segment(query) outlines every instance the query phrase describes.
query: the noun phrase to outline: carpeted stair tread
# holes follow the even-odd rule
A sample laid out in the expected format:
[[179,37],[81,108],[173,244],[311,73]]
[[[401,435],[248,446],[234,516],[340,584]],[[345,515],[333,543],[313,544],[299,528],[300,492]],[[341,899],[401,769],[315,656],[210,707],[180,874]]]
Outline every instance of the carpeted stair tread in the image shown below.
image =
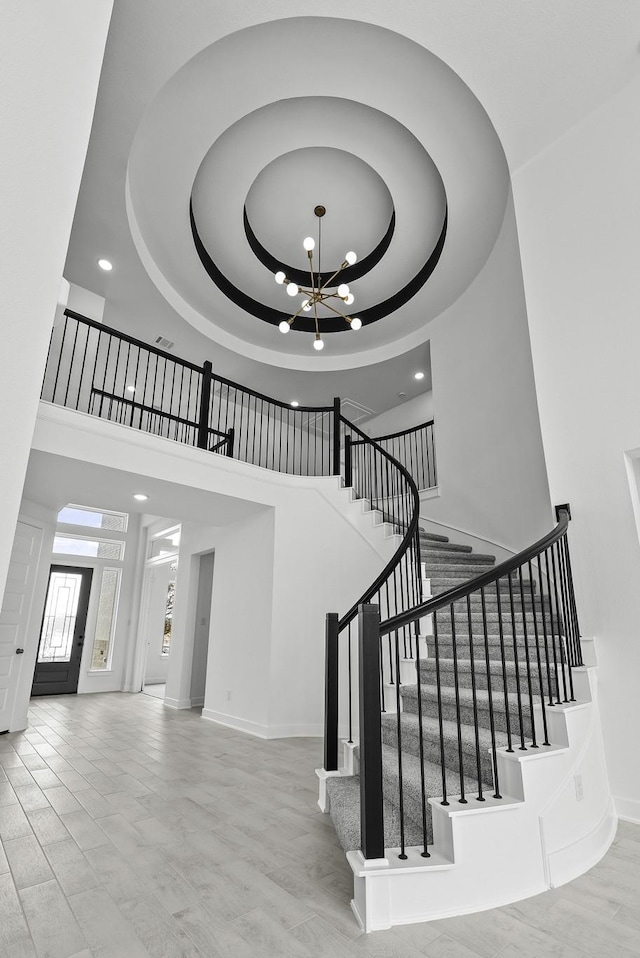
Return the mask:
[[[345,852],[361,848],[360,823],[360,794],[359,775],[332,777],[326,782],[329,801],[329,811],[339,841]],[[397,806],[387,800],[383,800],[384,814],[384,828],[385,848],[395,848],[400,846],[400,818]],[[405,814],[405,845],[421,845],[423,838],[422,825],[416,825],[409,816]]]
[[[455,687],[440,685],[440,702],[443,717],[455,724],[458,718],[465,725],[473,726],[477,720],[480,727],[490,727],[489,695],[487,691],[476,688],[475,705],[472,688],[458,686],[457,700]],[[522,713],[523,732],[527,738],[531,736],[531,707],[528,692],[524,693],[516,687],[505,696],[503,691],[494,691],[491,702],[495,729],[506,732],[509,725],[513,733],[520,731],[520,708]],[[421,708],[423,717],[432,716],[437,717],[439,704],[437,685],[420,684]],[[418,714],[418,686],[402,686],[402,703],[405,713]],[[534,705],[539,703],[540,696],[533,694]]]
[[421,548],[421,561],[424,562],[426,574],[429,575],[431,569],[435,567],[445,567],[461,565],[465,565],[484,567],[488,568],[495,565],[495,557],[488,555],[464,552],[446,551],[443,549],[427,549]]
[[[426,760],[439,763],[441,758],[440,749],[440,731],[438,717],[422,716],[424,756]],[[403,754],[408,753],[419,755],[419,722],[417,713],[402,712],[400,716],[403,748]],[[453,721],[444,718],[442,723],[445,760],[446,767],[456,772],[459,767],[458,744],[458,725]],[[465,774],[473,778],[477,775],[476,756],[476,739],[474,726],[460,725]],[[483,781],[492,781],[492,769],[490,753],[491,745],[491,734],[489,729],[478,727],[478,738],[482,776]],[[397,712],[387,712],[382,714],[381,721],[383,744],[396,748],[397,730]],[[497,748],[508,744],[507,734],[496,729],[495,734]]]
[[[418,693],[418,685],[403,685],[401,689],[403,706],[406,711],[417,711]],[[451,706],[455,707],[456,701],[454,685],[445,685],[441,683],[440,696],[444,708]],[[426,701],[437,701],[438,693],[437,685],[421,682],[420,691],[423,707]],[[458,685],[458,697],[461,707],[473,707],[473,688]],[[502,712],[506,710],[505,699],[503,690],[493,689],[492,702],[494,712]],[[479,712],[489,709],[489,700],[488,691],[476,688],[476,706]],[[518,694],[514,691],[512,695],[507,696],[510,706],[510,711],[517,710]],[[530,705],[528,697],[521,696],[523,710],[529,711]],[[534,695],[534,706],[539,698]]]
[[[472,659],[457,658],[458,681],[461,687],[472,688]],[[473,661],[474,666],[473,675],[477,688],[487,689],[487,667],[485,658],[476,657]],[[423,682],[427,679],[427,684],[432,684],[436,681],[437,665],[435,658],[421,658],[419,667]],[[489,668],[494,694],[502,689],[503,677],[503,668],[501,660],[490,659]],[[449,685],[453,683],[454,659],[439,657],[440,682]],[[517,675],[514,661],[507,661],[504,665],[504,674],[507,678],[507,688],[515,691]],[[549,677],[551,687],[555,692],[556,684],[553,665],[550,666],[550,676],[547,676],[545,660],[542,656],[542,686],[547,691],[549,687]],[[537,656],[531,656],[532,684],[534,693],[539,692],[540,684],[537,668]],[[520,666],[519,673],[521,690],[528,690],[526,671]]]
[[471,546],[444,541],[444,542],[428,538],[420,534],[421,552],[424,550],[438,554],[464,554],[469,555],[473,551]]
[[[422,841],[423,803],[422,798],[422,781],[419,756],[403,752],[402,761],[402,792],[404,812],[420,830],[420,841]],[[443,788],[441,765],[425,760],[423,764],[424,774],[425,812],[427,828],[427,841],[430,845],[433,840],[431,810],[428,800],[432,798],[442,798]],[[383,774],[383,787],[386,800],[399,807],[400,795],[399,783],[400,773],[396,749],[383,744],[382,754]],[[448,771],[446,778],[447,793],[449,797],[461,795],[459,772],[455,771]],[[478,792],[477,777],[464,776],[464,794],[477,796]],[[482,782],[483,792],[492,789],[492,782]]]
[[425,576],[431,580],[435,579],[452,578],[462,580],[474,578],[488,570],[492,567],[492,563],[481,562],[476,562],[469,557],[465,556],[458,561],[453,561],[445,563],[440,559],[425,564]]
[[425,540],[444,543],[448,543],[450,541],[448,537],[440,534],[432,533],[426,531],[421,527],[419,527],[419,532],[420,538]]

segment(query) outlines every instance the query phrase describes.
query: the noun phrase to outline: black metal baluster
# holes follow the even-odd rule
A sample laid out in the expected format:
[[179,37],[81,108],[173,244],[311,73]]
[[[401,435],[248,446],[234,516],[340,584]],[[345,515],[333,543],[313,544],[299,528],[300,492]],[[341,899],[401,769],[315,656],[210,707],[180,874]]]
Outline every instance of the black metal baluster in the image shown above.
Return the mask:
[[[467,595],[467,620],[469,637],[471,681],[476,753],[476,761],[478,781],[478,792],[477,801],[485,801],[483,794],[480,746],[476,683],[475,668],[475,651],[473,629],[472,625],[471,604],[470,595]],[[453,603],[451,607],[453,613]]]
[[75,333],[74,333],[72,349],[69,364],[69,372],[63,401],[62,405],[66,407],[74,365],[74,359],[79,329],[79,323],[76,323]]
[[399,679],[400,673],[399,640],[398,630],[395,630],[395,649],[396,673],[398,679],[396,686],[396,709],[397,731],[397,754],[398,776],[399,802],[400,830],[400,844],[401,852],[398,858],[406,861],[405,844],[404,801],[403,764],[402,755],[402,736],[400,683]]
[[348,624],[348,639],[347,643],[348,655],[348,727],[349,731],[348,744],[353,744],[352,706],[352,689],[353,685],[352,666],[352,639],[351,620]]
[[76,398],[75,409],[79,410],[80,399],[84,378],[84,373],[90,332],[90,328],[86,326],[85,342],[80,373],[78,381],[78,386]]
[[514,664],[517,704],[521,743],[518,750],[526,750],[522,701],[522,694],[520,684],[520,667],[517,640],[517,634],[512,582],[512,575],[510,572],[507,576],[510,608],[510,615],[512,626],[512,639],[514,655]]
[[558,593],[558,582],[555,553],[555,543],[550,547],[552,564],[555,602],[557,615],[558,638],[562,662],[561,671],[563,679],[564,697],[564,701],[575,700],[573,696],[572,683],[569,691],[567,684],[567,673],[569,673],[569,678],[571,681],[571,671],[568,665],[568,658],[565,651],[566,640],[564,635],[563,622]]
[[[542,716],[544,739],[543,745],[549,746],[547,722],[544,683],[541,656],[539,633],[538,625],[535,607],[533,600],[533,590],[532,592],[532,611],[536,650],[540,696],[540,701]],[[528,560],[528,568],[530,581],[533,583],[534,580],[531,560]],[[523,618],[526,613],[525,605],[523,599]],[[548,675],[548,680],[550,683],[550,675]]]
[[[538,748],[537,741],[535,723],[534,703],[528,635],[524,599],[524,590],[522,574],[522,567],[518,567],[518,576],[524,641],[525,647],[525,655],[527,678],[527,684],[529,701],[531,734],[532,741],[531,748]],[[533,580],[530,580],[531,594],[533,598]]]
[[504,696],[506,729],[508,742],[507,752],[513,752],[509,705],[508,690],[508,684],[506,666],[504,640],[504,632],[502,616],[502,606],[500,594],[500,579],[497,579],[495,584],[496,588],[499,633],[501,656]]
[[435,654],[436,674],[436,682],[438,706],[439,737],[440,739],[440,754],[442,781],[442,788],[443,794],[441,804],[448,807],[449,803],[447,796],[447,780],[445,758],[443,717],[440,666],[437,614],[437,611],[433,615],[433,633]]
[[490,729],[491,739],[491,749],[494,779],[494,799],[501,799],[497,758],[497,752],[495,730],[495,719],[494,715],[492,682],[491,661],[489,649],[486,604],[485,588],[480,589],[482,613],[485,658],[489,712]]
[[427,858],[431,856],[428,851],[427,828],[427,813],[426,806],[427,802],[425,774],[424,739],[422,697],[422,679],[420,663],[419,636],[419,622],[415,621],[413,625],[415,632],[415,638],[416,654],[415,658],[416,666],[417,689],[418,723],[419,754],[421,789],[421,804],[423,839],[423,850],[420,855]]
[[56,394],[62,359],[65,349],[69,317],[65,314],[61,337],[60,349],[58,359],[51,398],[52,402],[56,403]]
[[[545,607],[544,584],[543,580],[542,559],[541,554],[538,558],[538,579],[540,590],[540,596],[543,636],[545,648],[545,658],[548,684],[549,702],[550,707],[554,707],[553,694],[554,683],[552,679],[551,668],[551,661],[549,651],[549,644],[547,628],[547,611]],[[535,611],[535,602],[532,600],[532,606]],[[556,674],[556,690],[558,689],[557,678]]]
[[460,782],[460,803],[468,803],[465,794],[464,767],[461,725],[462,727],[459,685],[459,678],[457,652],[457,643],[454,604],[452,603],[450,607],[453,661],[454,675],[454,684],[456,708],[457,728],[458,751]]
[[576,637],[577,637],[576,650],[576,660],[575,664],[578,666],[583,666],[582,648],[580,641],[581,632],[580,631],[573,581],[569,544],[567,535],[564,536],[564,549],[570,586],[572,615]]
[[558,666],[558,659],[556,643],[556,638],[553,608],[553,603],[551,589],[550,572],[548,556],[548,550],[544,551],[546,579],[547,579],[547,591],[549,603],[549,614],[551,638],[557,694],[557,704],[561,704],[560,693],[560,682]]

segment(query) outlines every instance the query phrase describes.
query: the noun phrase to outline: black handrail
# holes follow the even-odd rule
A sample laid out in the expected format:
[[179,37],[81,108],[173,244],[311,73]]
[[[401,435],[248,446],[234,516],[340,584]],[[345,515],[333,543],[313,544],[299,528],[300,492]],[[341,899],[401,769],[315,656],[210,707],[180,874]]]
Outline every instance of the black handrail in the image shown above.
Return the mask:
[[[214,373],[211,362],[205,361],[201,367],[66,308],[62,320],[53,329],[41,395],[43,399],[178,442],[239,459],[277,471],[308,475],[340,475],[340,400],[322,406],[294,406]],[[226,438],[223,443],[212,443],[212,437]]]
[[[408,469],[415,481],[418,488],[423,490],[437,486],[437,469],[434,438],[434,419],[394,433],[374,437],[368,437],[391,455]],[[355,447],[364,445],[365,439],[357,439],[351,444]]]
[[[434,419],[425,422],[394,433],[388,434],[383,436],[367,437],[372,441],[378,443],[384,441],[402,437],[409,434],[434,425]],[[353,444],[361,444],[365,440],[356,440]]]
[[487,571],[447,591],[429,599],[417,607],[410,609],[381,622],[380,633],[384,635],[409,625],[416,620],[464,598],[473,593],[508,575],[535,558],[559,540],[567,531],[569,520],[569,513],[564,509],[559,512],[559,521],[554,529],[531,546]]
[[107,326],[102,323],[93,320],[69,308],[65,308],[63,315],[104,333],[110,334],[127,343],[155,354],[159,356],[170,360],[197,372],[201,372],[201,367],[186,360],[173,356],[168,352],[157,347],[135,338],[126,333]]
[[[415,539],[419,520],[420,502],[418,489],[408,470],[392,456],[383,449],[378,446],[378,452],[399,471],[405,480],[413,497],[414,510],[406,532],[397,550],[377,578],[339,621],[337,630],[341,632],[356,617],[360,605],[367,604],[378,591],[397,567],[410,546],[411,542]],[[357,427],[341,416],[341,421],[352,431],[362,436],[362,443],[370,443],[376,447],[377,441],[369,438]]]
[[[484,802],[490,790],[496,800],[502,799],[500,752],[526,751],[552,746],[547,712],[555,706],[576,701],[572,670],[583,664],[567,534],[570,512],[566,505],[556,507],[557,526],[532,545],[480,575],[380,621],[379,606],[363,604],[359,610],[367,631],[360,638],[360,793],[363,856],[380,858],[386,855],[381,795],[396,807],[398,830],[392,843],[398,846],[400,859],[407,859],[407,845],[418,845],[424,857],[433,838],[430,804],[437,800],[446,807],[454,794],[458,803]],[[404,658],[414,658],[415,678],[400,674],[401,637],[413,629],[416,643],[408,650],[404,641]],[[396,667],[388,682],[379,656],[383,640]],[[440,557],[430,576],[441,588],[450,573]],[[434,768],[427,776],[425,762],[438,766],[439,783],[434,787]],[[456,551],[448,569],[459,569],[460,553]],[[405,795],[411,795],[411,810],[408,818]]]

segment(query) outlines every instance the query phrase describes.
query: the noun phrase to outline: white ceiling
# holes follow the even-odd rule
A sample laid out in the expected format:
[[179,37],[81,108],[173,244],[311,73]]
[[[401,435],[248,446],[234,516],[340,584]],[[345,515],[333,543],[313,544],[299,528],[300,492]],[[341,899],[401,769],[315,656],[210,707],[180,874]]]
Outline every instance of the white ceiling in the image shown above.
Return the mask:
[[[130,513],[147,514],[151,509],[155,516],[215,526],[223,526],[238,521],[264,509],[263,505],[214,493],[179,483],[146,477],[142,481],[139,475],[115,467],[109,468],[32,449],[23,494],[27,499],[58,512],[65,504],[72,503]],[[148,501],[140,502],[133,499],[134,493],[146,493]]]
[[[428,322],[458,297],[483,266],[499,230],[511,171],[525,163],[625,84],[639,69],[640,5],[636,0],[497,0],[384,0],[324,1],[321,19],[309,0],[186,0],[116,0],[96,111],[65,273],[69,280],[106,297],[105,322],[148,341],[161,333],[176,343],[174,353],[200,363],[207,357],[219,373],[282,399],[312,403],[347,396],[378,412],[396,405],[399,391],[412,398],[419,388],[410,375],[428,360]],[[380,265],[352,286],[360,305],[397,290],[432,242],[442,201],[440,177],[449,203],[449,230],[442,258],[429,282],[406,306],[362,331],[329,335],[323,355],[312,354],[309,334],[280,335],[276,328],[245,314],[214,286],[195,255],[188,220],[189,197],[198,176],[196,196],[207,241],[238,284],[270,306],[287,309],[286,297],[248,249],[242,228],[241,210],[255,183],[251,218],[263,243],[293,256],[301,226],[300,209],[279,199],[283,183],[304,207],[314,190],[304,192],[304,150],[334,149],[337,165],[325,182],[336,184],[330,202],[340,215],[339,232],[358,220],[362,256],[379,230],[388,193],[397,211],[396,234]],[[296,160],[271,194],[259,184],[291,154]],[[355,197],[353,172],[366,165],[374,174]],[[113,260],[114,272],[102,275],[95,265],[99,255]],[[317,164],[309,166],[309,180],[320,179]]]

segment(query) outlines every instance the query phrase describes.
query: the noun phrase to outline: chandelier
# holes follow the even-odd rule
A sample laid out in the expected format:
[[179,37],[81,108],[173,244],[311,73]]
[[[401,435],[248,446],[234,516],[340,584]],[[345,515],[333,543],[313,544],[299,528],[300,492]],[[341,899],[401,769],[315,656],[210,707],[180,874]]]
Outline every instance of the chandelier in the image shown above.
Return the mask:
[[320,324],[324,316],[318,313],[318,307],[324,307],[332,313],[342,317],[352,330],[358,330],[363,326],[360,318],[347,315],[336,304],[350,306],[355,300],[347,284],[336,282],[339,275],[345,268],[354,264],[357,258],[356,253],[352,251],[347,252],[341,265],[327,280],[323,280],[321,272],[321,223],[326,211],[325,206],[319,205],[314,208],[314,213],[318,219],[318,269],[314,268],[313,253],[317,242],[311,237],[306,237],[302,244],[307,253],[310,282],[307,287],[303,287],[290,280],[282,270],[275,273],[275,281],[286,287],[287,294],[292,297],[302,295],[303,299],[302,304],[290,318],[279,323],[280,333],[287,334],[300,313],[313,311],[315,326],[315,337],[313,345],[316,350],[322,350],[325,346],[320,334]]

